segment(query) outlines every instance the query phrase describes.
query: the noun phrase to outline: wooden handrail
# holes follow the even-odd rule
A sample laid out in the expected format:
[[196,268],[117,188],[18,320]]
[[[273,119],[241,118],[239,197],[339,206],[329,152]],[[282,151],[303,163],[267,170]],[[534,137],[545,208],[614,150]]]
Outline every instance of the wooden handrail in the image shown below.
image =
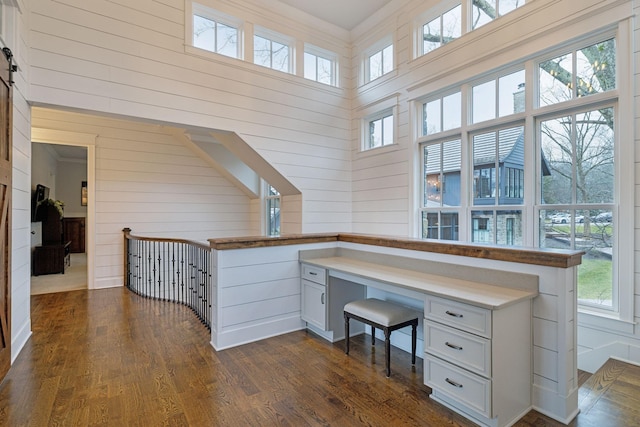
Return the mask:
[[200,248],[205,250],[209,250],[212,248],[208,244],[201,242],[191,240],[176,238],[152,237],[148,237],[135,235],[131,234],[131,228],[124,228],[123,231],[125,239],[134,239],[144,241],[158,242],[181,243],[192,245]]
[[191,308],[204,324],[211,330],[211,311],[212,289],[211,264],[211,249],[208,245],[184,239],[143,237],[133,235],[130,228],[124,228],[123,232],[124,236],[124,282],[126,287],[134,293],[150,298],[179,303],[186,305]]

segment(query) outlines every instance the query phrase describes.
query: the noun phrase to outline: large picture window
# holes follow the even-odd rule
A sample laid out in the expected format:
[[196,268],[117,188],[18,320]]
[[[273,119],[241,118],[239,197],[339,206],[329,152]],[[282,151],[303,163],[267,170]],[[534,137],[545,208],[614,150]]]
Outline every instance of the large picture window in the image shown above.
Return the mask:
[[[506,245],[521,245],[580,250],[586,252],[578,269],[577,297],[581,306],[615,311],[619,308],[618,287],[621,271],[631,275],[618,261],[619,242],[633,237],[621,236],[618,222],[621,200],[616,200],[620,179],[622,165],[616,164],[617,154],[618,102],[616,88],[616,39],[604,38],[552,52],[528,62],[529,72],[525,72],[524,64],[510,71],[485,75],[459,85],[462,90],[434,96],[415,104],[422,119],[418,130],[422,161],[422,202],[419,219],[422,238],[457,239],[479,243]],[[455,132],[455,143],[447,136]]]
[[585,254],[578,269],[578,300],[584,304],[613,307],[613,265],[614,233],[617,226],[614,215],[615,209],[615,139],[614,128],[615,109],[610,106],[540,121],[539,138],[542,156],[550,171],[548,175],[540,177],[541,199],[540,222],[543,226],[540,235],[540,247],[568,248],[582,250]]

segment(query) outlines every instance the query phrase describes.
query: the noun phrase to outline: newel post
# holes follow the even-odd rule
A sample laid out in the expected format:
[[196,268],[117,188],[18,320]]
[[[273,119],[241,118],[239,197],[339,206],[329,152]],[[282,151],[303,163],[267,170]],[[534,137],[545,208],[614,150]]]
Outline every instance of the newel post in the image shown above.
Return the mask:
[[127,227],[122,230],[124,235],[123,258],[123,285],[128,288],[129,267],[128,263],[129,255],[129,240],[131,229]]

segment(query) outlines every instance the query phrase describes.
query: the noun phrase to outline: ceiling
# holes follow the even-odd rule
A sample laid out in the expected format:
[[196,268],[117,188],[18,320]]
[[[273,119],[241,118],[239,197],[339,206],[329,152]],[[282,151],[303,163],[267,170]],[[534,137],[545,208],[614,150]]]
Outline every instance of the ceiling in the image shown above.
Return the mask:
[[392,0],[280,0],[280,1],[309,14],[350,31]]
[[87,147],[72,146],[68,145],[50,144],[46,144],[54,153],[58,160],[63,161],[87,161]]

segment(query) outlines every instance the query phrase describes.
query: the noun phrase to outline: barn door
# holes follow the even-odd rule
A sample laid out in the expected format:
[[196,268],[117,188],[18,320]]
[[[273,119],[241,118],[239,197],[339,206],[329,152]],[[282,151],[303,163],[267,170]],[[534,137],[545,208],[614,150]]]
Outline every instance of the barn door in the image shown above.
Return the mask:
[[11,306],[10,295],[11,259],[11,207],[12,185],[12,93],[11,80],[12,66],[11,61],[12,57],[11,52],[8,48],[3,48],[4,55],[0,55],[0,380],[4,377],[10,368],[11,360]]

